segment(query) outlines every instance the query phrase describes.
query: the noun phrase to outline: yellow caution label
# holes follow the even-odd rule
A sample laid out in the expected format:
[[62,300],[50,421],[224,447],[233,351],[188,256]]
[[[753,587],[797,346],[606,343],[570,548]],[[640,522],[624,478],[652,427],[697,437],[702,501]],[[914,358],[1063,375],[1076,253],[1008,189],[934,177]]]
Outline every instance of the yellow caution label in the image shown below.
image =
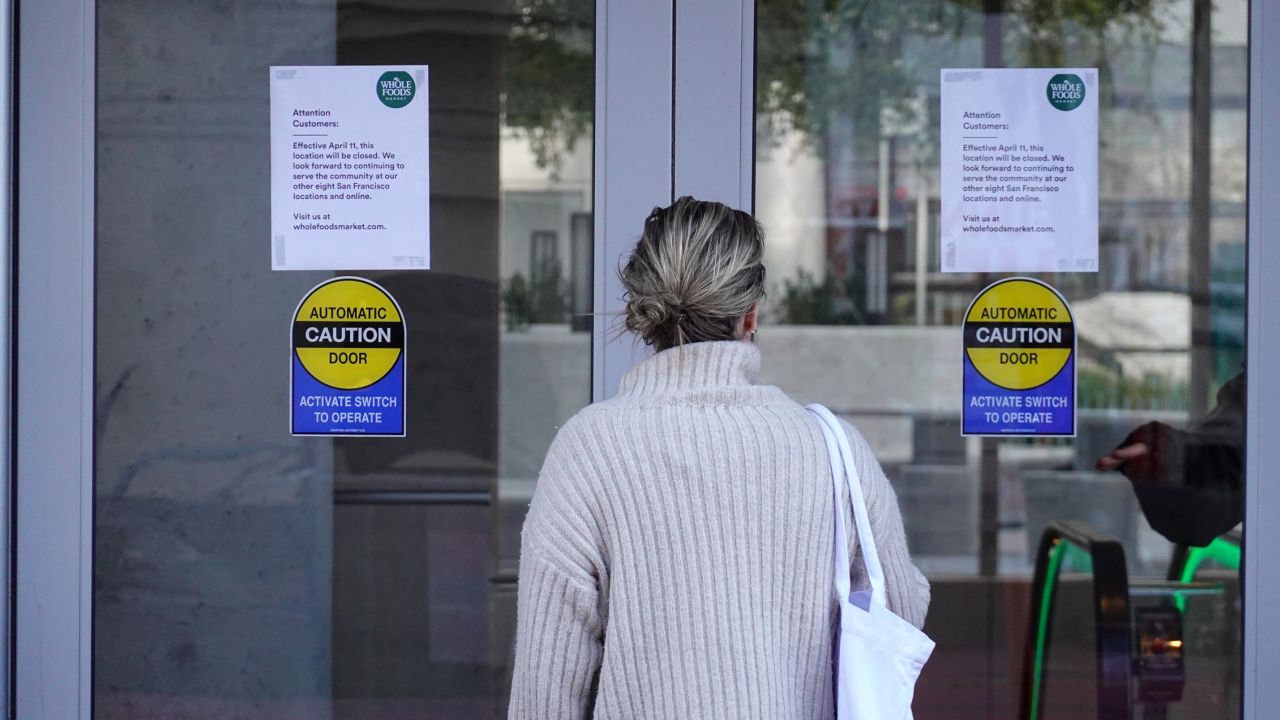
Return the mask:
[[984,378],[999,387],[1011,390],[1028,390],[1049,382],[1069,363],[1075,348],[1074,321],[1066,301],[1050,286],[1031,278],[1009,278],[995,283],[983,290],[971,304],[964,323],[964,349],[975,370]]
[[356,390],[376,384],[391,371],[405,349],[405,326],[399,306],[391,295],[379,285],[363,278],[341,277],[319,284],[301,302],[295,314],[292,337],[293,348],[303,368],[318,382],[339,390]]

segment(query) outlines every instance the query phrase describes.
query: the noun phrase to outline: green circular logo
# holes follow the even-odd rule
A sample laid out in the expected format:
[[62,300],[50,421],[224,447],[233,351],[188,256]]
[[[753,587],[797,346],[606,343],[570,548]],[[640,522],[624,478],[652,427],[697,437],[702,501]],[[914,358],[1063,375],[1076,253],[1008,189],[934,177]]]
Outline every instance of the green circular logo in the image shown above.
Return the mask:
[[392,108],[401,108],[407,106],[413,99],[416,92],[416,84],[411,76],[406,71],[389,71],[382,74],[378,80],[376,90],[378,99],[386,106]]
[[1046,94],[1049,102],[1052,106],[1061,111],[1070,111],[1075,109],[1083,103],[1086,93],[1085,85],[1079,76],[1074,74],[1057,74],[1050,79],[1046,89]]

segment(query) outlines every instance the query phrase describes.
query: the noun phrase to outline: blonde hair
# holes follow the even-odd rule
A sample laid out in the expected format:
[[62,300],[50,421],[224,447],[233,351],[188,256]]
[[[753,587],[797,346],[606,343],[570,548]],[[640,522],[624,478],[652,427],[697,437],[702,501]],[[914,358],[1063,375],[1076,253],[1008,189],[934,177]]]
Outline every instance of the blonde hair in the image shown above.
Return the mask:
[[764,296],[764,233],[752,215],[717,202],[701,201],[685,196],[666,208],[655,208],[646,219],[642,236],[620,276],[626,293],[625,326],[659,351],[693,342],[734,339],[737,322]]

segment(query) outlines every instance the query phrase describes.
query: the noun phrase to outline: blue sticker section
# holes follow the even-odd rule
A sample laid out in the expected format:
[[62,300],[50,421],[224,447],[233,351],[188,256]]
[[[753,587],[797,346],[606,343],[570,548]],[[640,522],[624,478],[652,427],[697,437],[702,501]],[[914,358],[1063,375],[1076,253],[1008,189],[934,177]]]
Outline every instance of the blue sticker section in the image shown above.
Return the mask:
[[1075,403],[1075,358],[1074,353],[1057,375],[1047,383],[1034,389],[1018,391],[1001,388],[982,377],[965,352],[963,386],[963,434],[1037,436],[1074,435]]
[[382,380],[364,389],[347,391],[331,388],[315,380],[305,369],[294,352],[292,360],[292,432],[296,435],[378,435],[401,436],[405,434],[404,411],[404,371],[405,355],[403,351],[392,369]]

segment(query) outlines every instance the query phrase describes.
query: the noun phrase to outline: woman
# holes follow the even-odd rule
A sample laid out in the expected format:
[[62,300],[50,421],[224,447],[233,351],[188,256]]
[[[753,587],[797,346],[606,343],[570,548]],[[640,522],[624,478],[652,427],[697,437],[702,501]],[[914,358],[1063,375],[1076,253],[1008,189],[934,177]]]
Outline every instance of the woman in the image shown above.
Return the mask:
[[[560,430],[548,453],[522,534],[517,641],[510,718],[812,719],[833,717],[832,657],[838,607],[832,588],[834,516],[829,458],[817,420],[776,387],[755,384],[761,355],[753,343],[764,286],[763,231],[749,214],[687,197],[651,213],[622,277],[627,296],[625,325],[658,352],[625,375],[616,398],[583,409]],[[910,562],[896,496],[864,439],[847,425],[886,577],[889,608],[918,627],[923,624],[929,598],[928,584]],[[861,562],[849,569],[858,588]],[[842,509],[852,522],[847,496]]]

